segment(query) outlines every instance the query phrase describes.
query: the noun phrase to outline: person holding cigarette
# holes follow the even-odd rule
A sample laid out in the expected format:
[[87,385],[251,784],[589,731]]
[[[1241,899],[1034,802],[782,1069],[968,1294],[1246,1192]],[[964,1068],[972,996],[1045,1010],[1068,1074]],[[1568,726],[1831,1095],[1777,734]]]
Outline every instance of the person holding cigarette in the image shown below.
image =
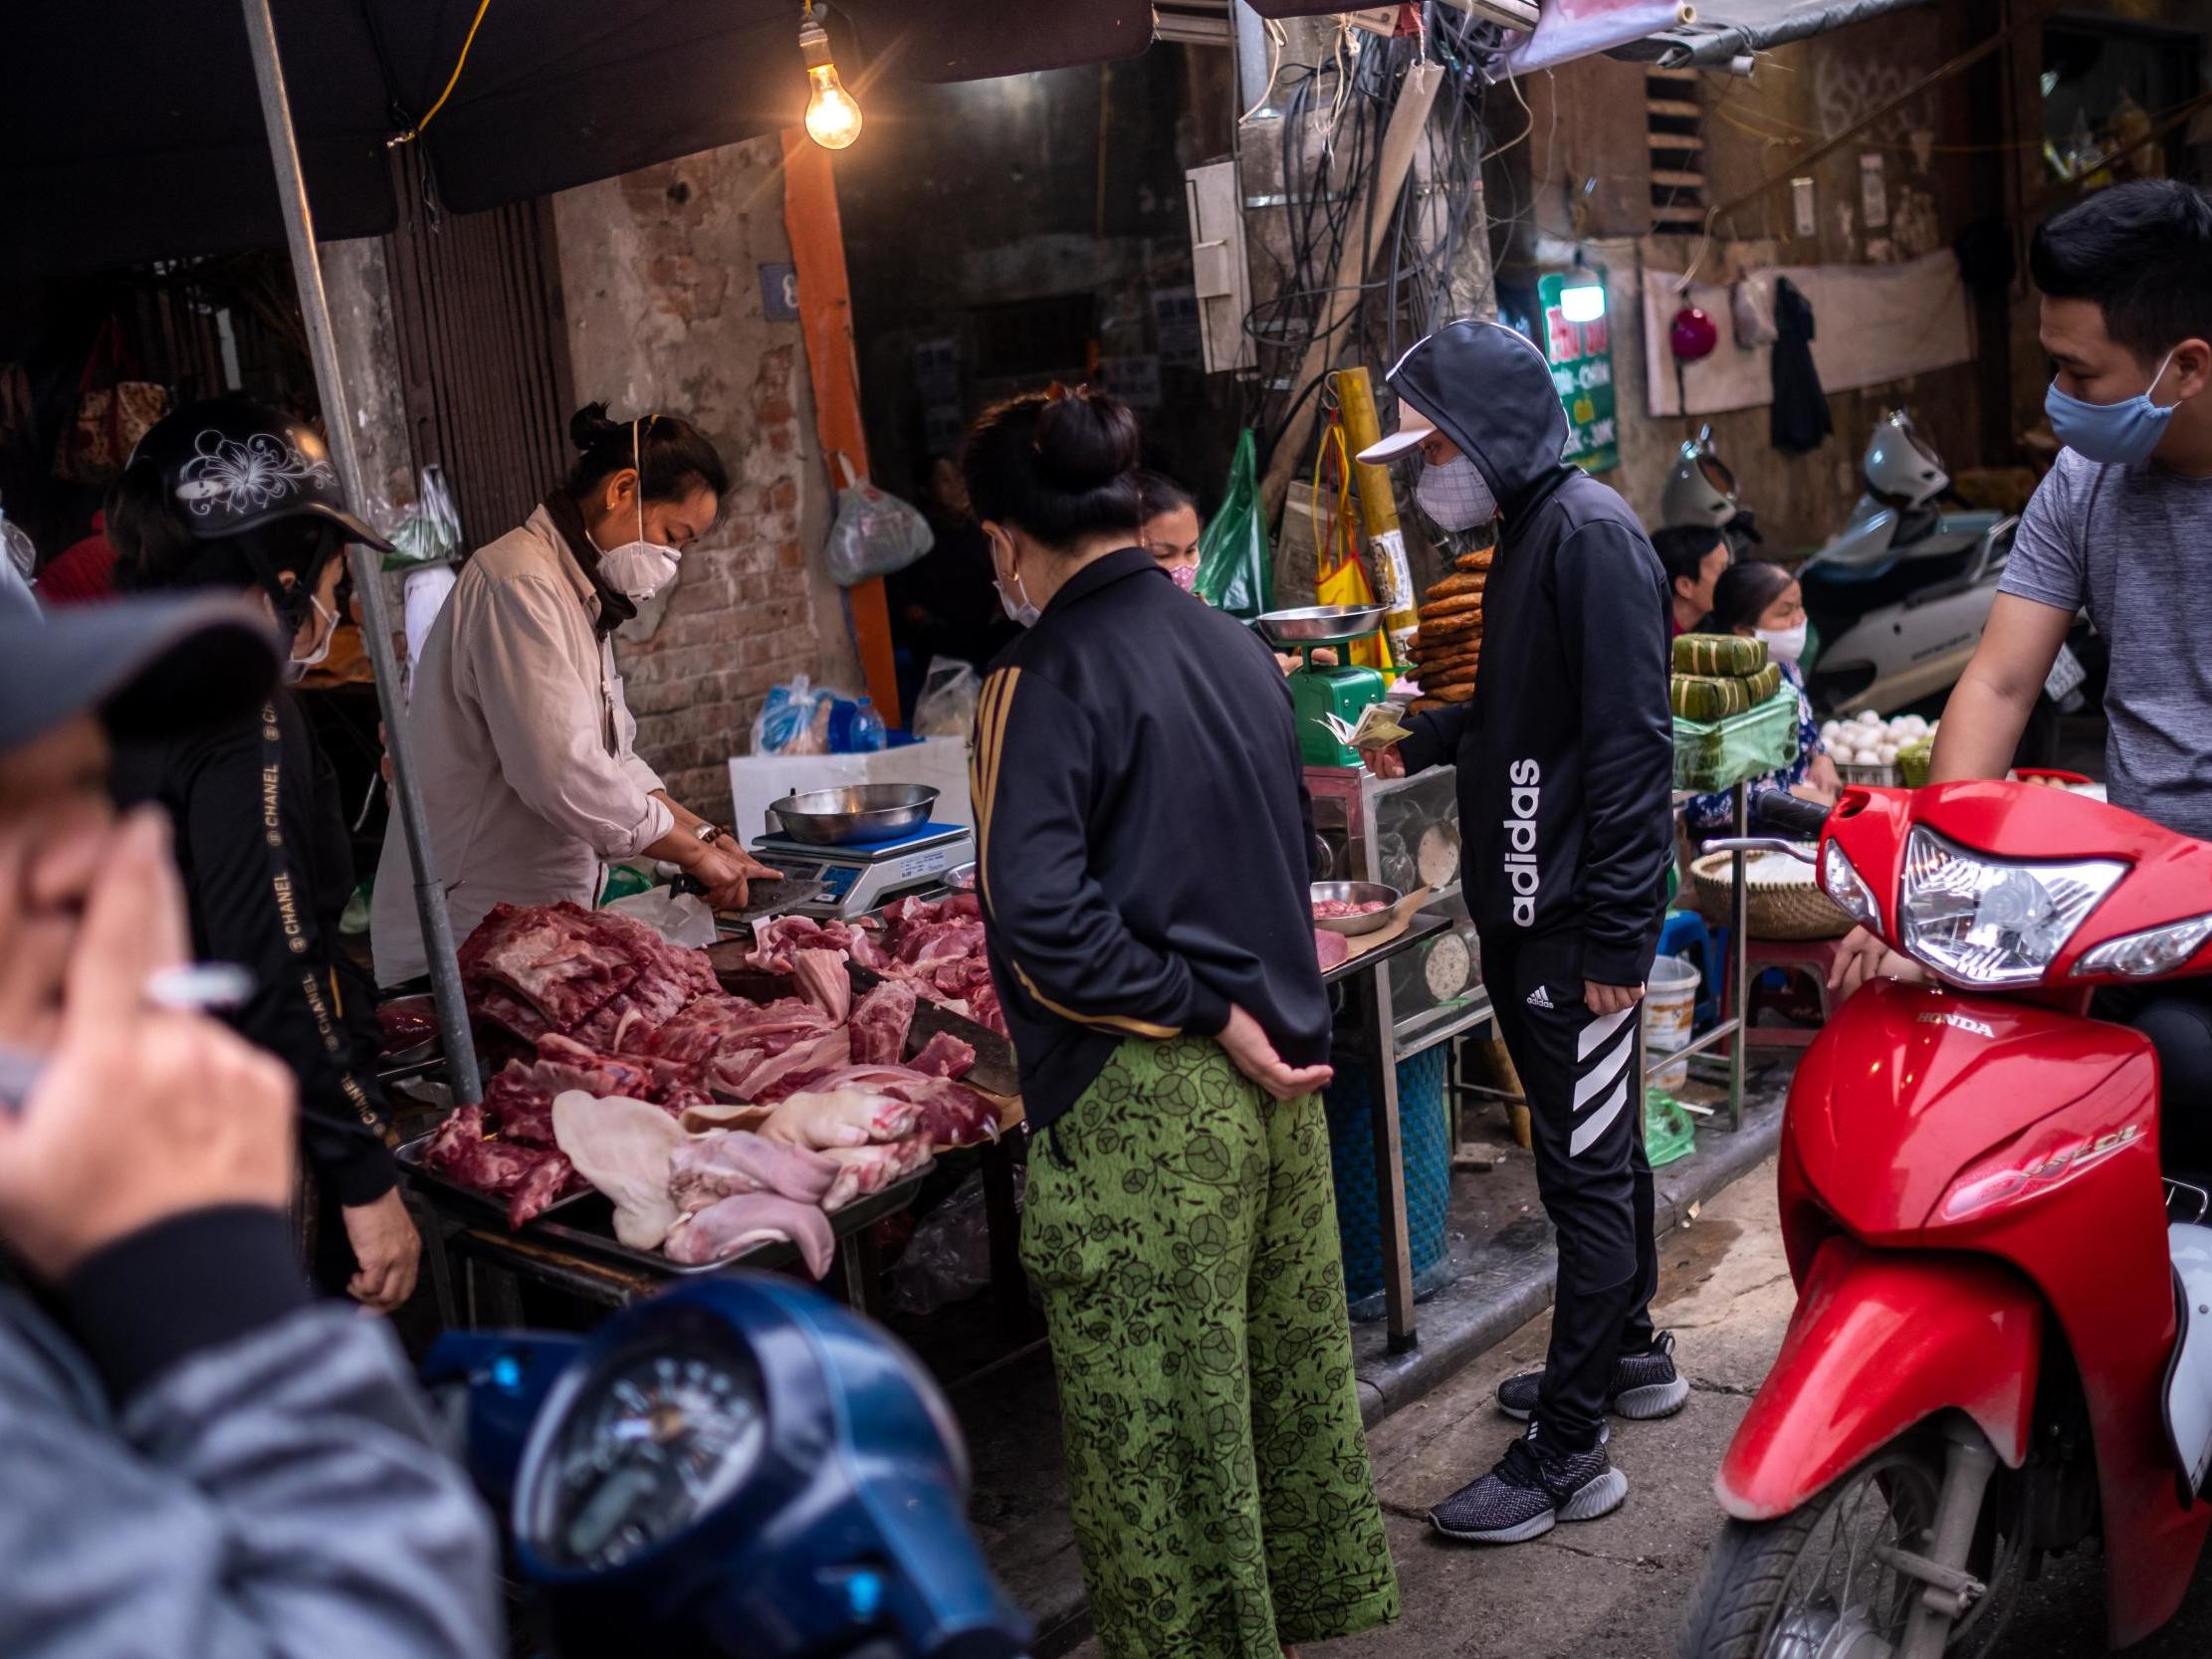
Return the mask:
[[0,1651],[13,1659],[88,1659],[126,1652],[158,1659],[259,1659],[282,1651],[377,1659],[489,1659],[503,1652],[496,1536],[463,1471],[438,1449],[432,1422],[389,1329],[310,1295],[285,1213],[294,1184],[295,1088],[287,1069],[205,1015],[178,1006],[223,975],[195,970],[169,830],[158,807],[114,815],[106,779],[111,742],[175,741],[194,728],[255,716],[277,678],[277,640],[240,600],[123,600],[53,619],[0,619]]

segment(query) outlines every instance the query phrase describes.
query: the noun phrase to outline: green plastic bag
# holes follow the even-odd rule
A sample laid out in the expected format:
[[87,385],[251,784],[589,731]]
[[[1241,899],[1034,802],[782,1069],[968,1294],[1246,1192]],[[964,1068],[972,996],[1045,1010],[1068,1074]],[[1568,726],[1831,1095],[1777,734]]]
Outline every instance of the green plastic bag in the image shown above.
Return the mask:
[[1647,1156],[1652,1166],[1657,1168],[1689,1153],[1694,1146],[1694,1128],[1688,1115],[1668,1092],[1656,1086],[1647,1086],[1645,1109],[1645,1136]]
[[1237,441],[1223,504],[1203,532],[1195,589],[1199,595],[1215,608],[1248,622],[1272,608],[1271,553],[1258,496],[1254,436],[1248,428]]

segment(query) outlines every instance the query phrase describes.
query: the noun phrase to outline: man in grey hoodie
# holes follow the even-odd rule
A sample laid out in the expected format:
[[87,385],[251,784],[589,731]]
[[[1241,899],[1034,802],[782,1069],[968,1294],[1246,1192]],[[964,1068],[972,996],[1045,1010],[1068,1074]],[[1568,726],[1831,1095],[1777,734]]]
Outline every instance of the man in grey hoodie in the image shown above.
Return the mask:
[[276,644],[250,613],[222,600],[187,604],[128,600],[41,622],[0,619],[0,1651],[13,1659],[486,1659],[502,1650],[495,1534],[461,1471],[439,1448],[402,1354],[383,1324],[310,1297],[283,1209],[295,1181],[293,1089],[287,1072],[210,1019],[169,1008],[148,988],[185,959],[186,923],[164,819],[154,810],[114,820],[105,794],[109,734],[160,735],[198,719],[228,717],[266,697],[277,673]]

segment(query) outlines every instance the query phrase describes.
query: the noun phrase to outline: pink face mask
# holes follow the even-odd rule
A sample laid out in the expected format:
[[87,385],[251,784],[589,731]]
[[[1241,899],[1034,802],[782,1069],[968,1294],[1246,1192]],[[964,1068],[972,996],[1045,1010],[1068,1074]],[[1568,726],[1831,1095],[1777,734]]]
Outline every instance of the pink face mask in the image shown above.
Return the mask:
[[1194,593],[1198,568],[1196,562],[1189,564],[1180,564],[1169,567],[1169,573],[1175,584],[1186,593]]

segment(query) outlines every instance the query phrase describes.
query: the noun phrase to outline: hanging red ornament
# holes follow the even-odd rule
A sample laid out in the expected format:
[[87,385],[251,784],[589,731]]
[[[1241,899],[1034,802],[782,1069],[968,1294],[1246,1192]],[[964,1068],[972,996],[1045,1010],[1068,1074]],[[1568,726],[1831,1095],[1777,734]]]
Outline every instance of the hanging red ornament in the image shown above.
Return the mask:
[[1718,337],[1717,327],[1712,317],[1703,309],[1685,305],[1678,310],[1669,325],[1669,344],[1673,355],[1680,362],[1693,362],[1703,359],[1716,348]]

